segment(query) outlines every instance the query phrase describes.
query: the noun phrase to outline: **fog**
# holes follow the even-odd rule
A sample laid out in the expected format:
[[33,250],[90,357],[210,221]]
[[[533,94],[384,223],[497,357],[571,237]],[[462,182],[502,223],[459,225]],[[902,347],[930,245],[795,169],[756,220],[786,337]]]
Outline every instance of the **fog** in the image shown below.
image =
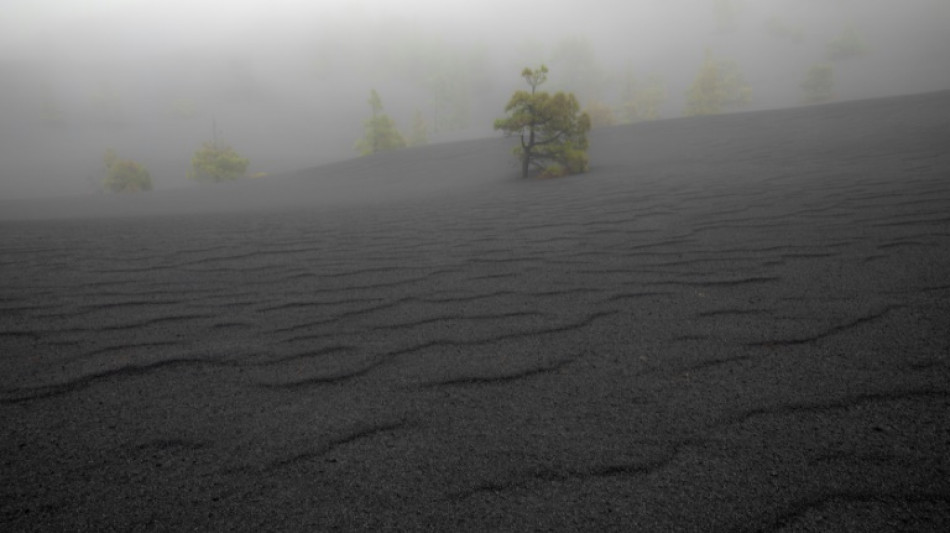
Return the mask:
[[215,134],[251,160],[249,172],[272,175],[353,157],[368,111],[369,90],[377,89],[387,112],[405,132],[418,112],[427,121],[430,143],[497,135],[491,127],[512,91],[521,88],[520,69],[545,63],[552,70],[547,88],[575,91],[586,105],[596,100],[616,109],[624,80],[661,78],[668,96],[661,109],[661,118],[681,117],[687,92],[708,50],[717,58],[735,60],[753,93],[750,102],[735,112],[802,105],[801,81],[811,65],[829,61],[826,44],[848,28],[858,31],[869,48],[865,55],[834,61],[837,101],[950,89],[950,0],[746,0],[728,17],[717,16],[714,0],[462,1],[442,0],[310,1],[140,0],[1,0],[0,5],[0,199],[96,193],[103,172],[101,158],[108,147],[147,166],[157,189],[197,186],[186,178],[192,152]]

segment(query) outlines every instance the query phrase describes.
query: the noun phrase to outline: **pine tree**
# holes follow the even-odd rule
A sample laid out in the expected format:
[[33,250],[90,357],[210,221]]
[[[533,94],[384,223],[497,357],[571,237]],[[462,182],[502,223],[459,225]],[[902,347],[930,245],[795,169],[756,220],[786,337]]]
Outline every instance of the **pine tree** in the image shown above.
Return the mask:
[[419,146],[428,144],[428,129],[426,121],[421,111],[417,111],[414,116],[412,128],[408,140],[408,146]]
[[722,75],[719,65],[714,59],[711,53],[707,50],[704,62],[693,84],[689,89],[685,115],[689,116],[717,114],[721,112],[722,104],[726,94]]
[[589,145],[586,134],[591,130],[591,121],[587,113],[582,113],[576,97],[571,93],[559,92],[553,95],[536,89],[547,80],[548,69],[543,65],[538,69],[525,68],[521,74],[531,88],[530,92],[522,90],[514,92],[505,109],[508,117],[495,120],[494,128],[510,135],[520,135],[520,143],[512,150],[521,163],[523,177],[528,177],[531,167],[540,170],[546,175],[577,174],[588,170],[587,149]]
[[406,143],[391,117],[384,112],[383,105],[377,91],[373,88],[368,102],[372,111],[372,116],[364,122],[364,136],[356,142],[356,150],[362,155],[368,155],[384,151],[405,147]]
[[751,98],[751,88],[746,82],[736,62],[726,60],[720,61],[715,59],[707,49],[704,62],[696,79],[688,92],[687,104],[685,112],[687,116],[719,114],[727,107],[740,107],[748,104]]
[[834,76],[833,67],[827,63],[817,64],[811,67],[801,85],[804,95],[804,102],[808,104],[815,104],[827,102],[834,99]]

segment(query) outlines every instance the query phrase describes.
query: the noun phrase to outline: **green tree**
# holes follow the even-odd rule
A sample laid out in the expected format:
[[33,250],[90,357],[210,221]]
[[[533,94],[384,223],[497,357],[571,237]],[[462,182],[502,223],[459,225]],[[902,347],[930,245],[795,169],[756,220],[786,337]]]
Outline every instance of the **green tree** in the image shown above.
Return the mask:
[[718,63],[713,57],[711,53],[707,50],[704,62],[693,84],[687,94],[687,103],[685,115],[689,116],[717,114],[721,112],[723,102],[726,96],[726,92]]
[[621,122],[628,123],[656,120],[660,117],[662,107],[668,99],[666,85],[658,75],[650,75],[644,83],[639,83],[633,75],[632,70],[628,70],[620,91]]
[[832,65],[827,63],[813,65],[807,73],[805,79],[801,85],[804,95],[803,101],[808,104],[815,104],[827,102],[834,99],[834,74]]
[[412,129],[408,137],[408,146],[419,146],[428,144],[428,127],[425,119],[421,111],[417,111],[414,116]]
[[531,91],[520,90],[515,92],[504,109],[508,116],[494,121],[494,129],[503,131],[509,135],[520,135],[520,143],[512,151],[521,163],[523,177],[528,177],[531,168],[538,169],[548,175],[574,174],[584,172],[588,169],[588,156],[586,151],[589,145],[587,135],[591,128],[591,119],[586,113],[582,113],[576,97],[571,93],[558,92],[553,95],[536,89],[547,80],[548,68],[543,65],[538,69],[525,68],[521,74],[530,87]]
[[204,142],[201,146],[193,155],[191,162],[191,169],[188,173],[189,178],[197,181],[214,183],[235,180],[245,176],[249,163],[248,159],[240,156],[232,147],[220,144],[215,140],[210,142]]
[[726,107],[737,107],[747,104],[751,98],[751,89],[745,81],[736,63],[731,61],[719,61],[707,50],[704,62],[693,84],[687,94],[687,103],[685,115],[689,116],[719,114]]
[[372,112],[372,116],[364,122],[364,136],[356,142],[356,150],[362,155],[368,155],[383,151],[406,147],[406,143],[391,117],[384,112],[382,103],[377,91],[373,88],[369,101]]
[[113,193],[129,193],[149,191],[153,188],[150,174],[144,166],[132,160],[119,158],[114,150],[110,148],[104,153],[103,160],[106,170],[106,176],[102,181],[102,188]]
[[724,93],[723,106],[731,108],[743,107],[751,101],[752,89],[746,81],[738,65],[735,61],[727,60],[721,60],[719,63],[719,68],[722,79]]

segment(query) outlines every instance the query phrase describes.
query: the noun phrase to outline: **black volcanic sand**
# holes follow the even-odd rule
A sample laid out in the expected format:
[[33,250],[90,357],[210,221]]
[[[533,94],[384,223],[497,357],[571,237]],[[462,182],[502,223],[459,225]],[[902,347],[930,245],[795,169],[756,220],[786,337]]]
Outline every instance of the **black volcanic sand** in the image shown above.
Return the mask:
[[950,526],[950,92],[800,109],[661,122],[594,132],[589,175],[555,180],[521,180],[507,153],[511,138],[433,146],[344,163],[262,183],[160,193],[127,200],[146,213],[196,211],[220,193],[212,214],[129,217],[117,198],[9,203],[0,217],[0,377],[0,530],[321,530],[328,529],[535,530],[949,530]]

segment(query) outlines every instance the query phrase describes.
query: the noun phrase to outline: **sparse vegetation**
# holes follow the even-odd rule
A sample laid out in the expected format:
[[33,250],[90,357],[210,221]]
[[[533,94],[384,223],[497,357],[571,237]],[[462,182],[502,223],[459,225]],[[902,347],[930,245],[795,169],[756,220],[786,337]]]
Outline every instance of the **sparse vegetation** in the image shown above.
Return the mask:
[[687,105],[684,114],[690,116],[719,114],[727,107],[739,107],[747,104],[751,98],[751,88],[745,81],[737,64],[731,61],[721,61],[714,58],[711,52],[707,51],[704,62],[696,78],[687,95]]
[[505,109],[508,117],[495,120],[494,128],[510,135],[519,135],[520,143],[512,151],[521,163],[523,177],[528,177],[531,169],[539,170],[542,176],[556,176],[586,172],[588,168],[588,144],[587,134],[591,128],[591,119],[587,113],[582,113],[576,97],[571,93],[558,92],[553,95],[536,89],[547,80],[548,68],[543,65],[538,69],[525,68],[521,74],[530,87],[531,91],[519,90],[514,93]]
[[408,137],[408,146],[419,146],[428,144],[428,128],[427,123],[421,111],[417,111],[414,116],[413,121],[412,128]]
[[807,73],[805,79],[801,85],[804,95],[803,101],[808,104],[815,104],[827,102],[834,100],[835,96],[833,91],[834,85],[834,73],[832,65],[827,63],[813,65]]
[[372,116],[364,122],[364,136],[356,142],[356,150],[362,155],[368,155],[376,153],[405,147],[406,143],[402,135],[397,128],[392,118],[384,112],[383,105],[377,91],[373,88],[368,102],[372,111]]
[[727,60],[721,60],[718,64],[724,91],[724,98],[722,104],[727,108],[740,108],[745,106],[751,102],[752,92],[751,86],[747,82],[738,65],[735,61]]
[[206,142],[194,153],[191,162],[191,169],[188,173],[188,177],[199,182],[213,183],[236,180],[245,176],[250,161],[246,158],[242,157],[230,146],[221,144],[216,141]]
[[132,160],[119,158],[114,150],[110,148],[104,153],[103,160],[106,170],[106,175],[101,184],[104,190],[114,193],[131,193],[149,191],[153,188],[150,174],[144,166]]
[[620,92],[621,106],[621,120],[626,123],[655,120],[661,117],[661,108],[668,98],[665,84],[659,76],[655,75],[649,76],[645,83],[641,84],[636,80],[630,71],[627,75]]

